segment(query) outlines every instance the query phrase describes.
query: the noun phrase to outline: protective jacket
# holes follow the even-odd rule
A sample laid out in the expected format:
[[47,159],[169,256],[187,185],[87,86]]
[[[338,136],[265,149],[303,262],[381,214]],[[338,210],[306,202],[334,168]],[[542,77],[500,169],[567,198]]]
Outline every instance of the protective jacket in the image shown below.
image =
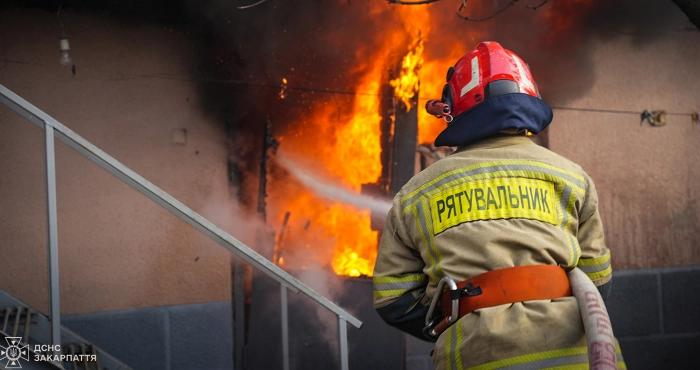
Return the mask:
[[[463,147],[424,170],[409,181],[394,199],[381,240],[374,272],[374,306],[385,321],[424,340],[422,332],[427,307],[441,278],[448,275],[458,282],[492,270],[517,266],[545,264],[571,269],[577,265],[599,286],[609,287],[611,278],[610,251],[605,246],[595,187],[588,175],[576,164],[532,142],[525,136],[500,134],[485,138]],[[480,309],[466,315],[440,335],[432,355],[435,369],[546,368],[567,365],[587,366],[587,347],[577,301],[573,296],[558,299],[521,302]],[[618,346],[618,367],[625,368]]]

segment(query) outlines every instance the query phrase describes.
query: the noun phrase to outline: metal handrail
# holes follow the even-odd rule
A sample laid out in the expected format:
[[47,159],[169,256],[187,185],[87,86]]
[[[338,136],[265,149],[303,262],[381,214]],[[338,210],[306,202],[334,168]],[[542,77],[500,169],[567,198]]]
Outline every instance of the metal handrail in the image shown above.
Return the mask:
[[[363,323],[341,308],[218,227],[83,138],[65,126],[0,84],[0,102],[45,131],[47,184],[47,207],[49,246],[49,254],[50,316],[52,324],[52,344],[60,344],[60,319],[58,285],[58,256],[56,210],[54,136],[73,149],[198,230],[216,242],[276,280],[281,284],[282,303],[286,307],[286,289],[296,292],[300,291],[338,316],[341,365],[343,370],[348,370],[347,322],[359,329]],[[287,317],[285,307],[282,313],[283,325]],[[288,358],[285,358],[284,369],[288,368]],[[288,357],[288,349],[283,352]],[[284,338],[288,334],[283,330]]]

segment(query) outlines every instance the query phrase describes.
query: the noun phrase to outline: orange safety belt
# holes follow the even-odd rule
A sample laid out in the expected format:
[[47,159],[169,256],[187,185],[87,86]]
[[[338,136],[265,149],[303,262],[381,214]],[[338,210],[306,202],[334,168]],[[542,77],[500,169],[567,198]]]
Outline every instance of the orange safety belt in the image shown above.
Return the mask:
[[[550,300],[564,297],[572,296],[570,285],[566,271],[559,266],[545,265],[532,265],[530,266],[519,266],[495,270],[481,274],[467,280],[457,283],[459,290],[455,291],[448,289],[442,293],[442,301],[443,319],[435,327],[435,332],[438,336],[452,324],[447,319],[452,313],[452,297],[459,297],[459,318],[478,309],[511,303],[538,300]],[[451,321],[456,323],[456,319]]]

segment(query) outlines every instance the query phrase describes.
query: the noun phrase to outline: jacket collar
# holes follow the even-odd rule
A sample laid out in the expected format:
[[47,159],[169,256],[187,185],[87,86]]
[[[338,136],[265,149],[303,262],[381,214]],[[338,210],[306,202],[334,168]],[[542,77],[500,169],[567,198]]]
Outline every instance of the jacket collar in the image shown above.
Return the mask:
[[493,97],[481,103],[459,116],[444,130],[438,136],[435,141],[435,146],[464,146],[489,136],[497,134],[502,130],[510,128],[524,129],[537,134],[546,128],[551,122],[553,115],[551,108],[541,100],[530,95],[519,93],[514,93]]

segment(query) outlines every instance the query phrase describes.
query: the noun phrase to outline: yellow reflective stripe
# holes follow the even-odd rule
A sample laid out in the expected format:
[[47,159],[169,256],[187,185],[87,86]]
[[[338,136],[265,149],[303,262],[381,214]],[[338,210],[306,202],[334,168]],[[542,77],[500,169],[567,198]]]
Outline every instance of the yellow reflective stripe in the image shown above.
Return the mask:
[[569,261],[567,267],[575,267],[576,263],[579,258],[581,252],[580,247],[577,240],[570,234],[566,233],[567,241],[569,248],[570,256]]
[[497,369],[497,368],[516,365],[541,360],[558,357],[587,354],[587,347],[583,346],[581,347],[576,347],[529,354],[492,362],[470,368],[470,370],[476,370]]
[[[413,206],[413,213],[416,220],[417,228],[419,234],[424,244],[428,250],[427,256],[431,266],[435,266],[439,257],[435,253],[430,247],[428,243],[424,234],[423,227],[421,226],[421,222],[419,217],[417,208]],[[428,272],[431,279],[437,280],[435,275],[432,271],[432,269],[429,269]]]
[[[468,370],[480,370],[495,369],[534,362],[544,360],[561,357],[581,355],[587,354],[588,350],[587,346],[581,346],[579,347],[574,347],[529,354],[496,361],[480,365],[475,367],[472,367]],[[616,353],[618,356],[618,368],[621,361],[624,367],[624,362],[621,358],[621,347],[616,343]],[[568,369],[570,365],[566,365],[558,368],[564,368]]]
[[471,171],[500,165],[505,166],[514,166],[521,165],[538,167],[562,173],[582,182],[586,182],[583,176],[575,173],[564,170],[563,169],[540,162],[521,160],[504,160],[500,161],[486,162],[447,172],[416,189],[412,192],[402,198],[402,202],[443,179],[452,175]]
[[395,297],[399,297],[403,296],[406,292],[410,290],[411,289],[396,289],[394,290],[389,290],[373,291],[373,297],[376,298]]
[[446,350],[447,366],[447,370],[463,370],[464,368],[461,357],[461,349],[463,334],[459,320],[448,328],[445,350]]
[[450,171],[443,174],[424,184],[402,198],[401,204],[404,214],[409,206],[417,201],[420,197],[421,193],[431,193],[437,189],[443,188],[451,183],[457,182],[461,182],[467,179],[503,177],[527,177],[550,181],[554,179],[573,187],[579,192],[584,194],[585,180],[583,176],[545,163],[521,160],[507,160],[503,161],[486,162]]
[[423,221],[426,227],[428,243],[428,247],[433,250],[437,257],[436,263],[431,269],[431,271],[436,278],[436,280],[442,279],[445,275],[441,268],[442,256],[435,242],[434,238],[435,232],[434,234],[433,226],[432,222],[428,222],[430,219],[428,201],[429,200],[425,199],[420,202],[420,211],[422,211]]
[[599,279],[607,276],[611,274],[612,270],[611,266],[609,266],[604,270],[599,272],[587,273],[585,274],[592,280]]
[[412,274],[400,277],[394,276],[373,277],[373,294],[375,298],[392,297],[399,297],[403,295],[407,292],[423,286],[427,280],[426,276],[421,273],[419,274]]
[[[557,224],[559,225],[563,225],[565,221],[568,217],[565,212],[565,208],[560,204],[557,204]],[[555,192],[556,194],[555,199],[560,201],[561,202],[562,197],[566,187],[558,183],[555,187]]]
[[570,251],[570,259],[567,267],[574,267],[577,263],[580,256],[580,247],[576,238],[574,238],[572,233],[567,232],[567,228],[571,227],[573,220],[573,215],[576,196],[574,192],[571,192],[567,204],[566,210],[564,211],[567,216],[565,223],[561,225],[562,228],[567,235],[567,240],[569,245]]
[[608,262],[610,260],[611,256],[609,249],[603,256],[597,258],[591,259],[580,259],[578,263],[579,266],[591,266],[604,264]]
[[426,276],[422,274],[413,274],[401,277],[390,276],[378,277],[377,276],[373,277],[373,282],[376,284],[388,283],[411,282],[415,281],[418,282],[422,282],[426,280]]
[[422,240],[428,252],[427,254],[431,267],[428,271],[428,276],[434,281],[439,281],[444,275],[441,269],[440,264],[442,257],[435,244],[433,238],[431,224],[427,222],[425,207],[426,200],[417,203],[417,204],[412,207],[412,212],[416,220],[417,229]]
[[454,326],[457,334],[456,351],[455,358],[457,366],[457,370],[463,370],[464,366],[461,357],[461,350],[463,337],[463,333],[461,329],[461,326],[459,322],[456,323],[451,326]]
[[402,203],[414,197],[422,191],[448,177],[452,175],[458,174],[464,172],[468,172],[475,169],[483,168],[493,166],[493,164],[498,162],[487,162],[471,166],[450,171],[446,172],[430,181],[417,188],[413,191],[402,198],[401,203]]
[[[541,370],[588,370],[589,368],[589,364],[585,363],[586,364],[578,364],[559,366],[545,368]],[[625,370],[627,369],[626,365],[624,361],[618,361],[617,364],[618,370]]]
[[567,215],[569,215],[567,222],[563,225],[562,226],[565,230],[571,226],[573,222],[573,217],[570,216],[574,214],[574,208],[576,200],[576,196],[575,192],[572,192],[569,197],[567,204],[566,210],[565,210]]

